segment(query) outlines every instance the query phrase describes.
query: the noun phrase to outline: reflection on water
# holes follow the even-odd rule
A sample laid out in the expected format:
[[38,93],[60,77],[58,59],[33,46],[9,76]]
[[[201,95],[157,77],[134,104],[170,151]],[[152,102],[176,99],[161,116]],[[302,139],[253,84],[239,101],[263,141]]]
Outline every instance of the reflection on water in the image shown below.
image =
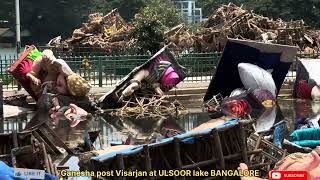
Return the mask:
[[[181,131],[188,131],[210,120],[209,114],[204,112],[200,109],[191,109],[189,113],[183,114],[178,116],[149,118],[124,118],[114,117],[107,115],[96,117],[93,120],[85,122],[81,122],[77,127],[71,128],[66,124],[54,130],[68,145],[74,147],[83,141],[84,132],[95,130],[100,130],[101,132],[99,137],[94,144],[97,149],[102,149],[110,146],[111,142],[124,142],[130,134],[135,139],[135,143],[143,143],[152,138],[157,138],[162,129],[162,128],[177,129]],[[320,103],[310,102],[312,101],[292,100],[279,100],[278,103],[281,110],[276,112],[281,112],[284,117],[283,119],[287,122],[289,133],[294,131],[295,125],[296,118],[310,117],[314,116],[320,112]],[[3,121],[0,120],[0,132],[10,133],[12,130],[21,131],[25,128],[27,123],[34,114],[27,114],[16,117],[8,118]],[[71,170],[78,170],[77,162],[78,162],[77,157],[73,157],[67,161],[65,165],[70,165]]]
[[[202,109],[193,109],[188,113],[177,116],[173,116],[165,118],[164,117],[146,118],[124,118],[114,117],[106,115],[97,117],[94,120],[86,122],[81,122],[76,128],[71,128],[67,125],[60,127],[54,131],[68,144],[72,146],[76,146],[78,142],[81,142],[83,138],[84,132],[88,131],[97,130],[101,131],[100,136],[95,143],[96,149],[101,149],[110,146],[110,142],[118,142],[125,141],[128,136],[132,135],[136,141],[136,143],[144,143],[146,139],[154,138],[155,134],[154,132],[160,132],[163,127],[171,129],[177,129],[181,131],[188,131],[210,120],[208,113],[202,112]],[[289,132],[292,132],[295,128],[295,123],[297,118],[303,118],[312,117],[320,113],[320,103],[303,100],[279,100],[278,103],[288,127]],[[26,124],[34,114],[27,114],[15,117],[7,118],[4,121],[0,121],[0,132],[10,133],[12,130],[21,131],[25,128]]]

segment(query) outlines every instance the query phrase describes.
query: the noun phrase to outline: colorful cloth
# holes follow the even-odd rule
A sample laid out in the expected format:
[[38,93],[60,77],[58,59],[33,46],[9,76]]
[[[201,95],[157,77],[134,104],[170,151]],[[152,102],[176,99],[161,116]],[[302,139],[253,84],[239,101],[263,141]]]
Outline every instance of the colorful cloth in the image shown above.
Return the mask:
[[150,75],[145,79],[148,83],[152,84],[158,82],[161,78],[165,72],[171,65],[171,63],[167,61],[161,61],[159,62],[155,62],[157,63],[150,65],[152,66],[148,69],[150,73]]
[[252,111],[252,109],[248,102],[244,99],[240,99],[238,100],[234,100],[223,102],[221,106],[222,106],[222,112],[227,115],[229,116],[236,117],[242,117],[251,113]]
[[27,58],[32,60],[35,61],[38,57],[42,56],[42,54],[39,50],[35,48],[35,49],[30,52],[29,53],[27,57]]

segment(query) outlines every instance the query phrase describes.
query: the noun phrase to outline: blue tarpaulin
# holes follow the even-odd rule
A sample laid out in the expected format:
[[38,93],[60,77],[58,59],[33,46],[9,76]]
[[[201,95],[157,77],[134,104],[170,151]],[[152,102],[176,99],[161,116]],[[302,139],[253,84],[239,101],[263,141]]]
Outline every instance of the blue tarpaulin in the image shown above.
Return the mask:
[[[198,131],[192,131],[182,134],[174,136],[179,139],[184,143],[189,144],[193,144],[194,142],[194,136],[201,135],[205,135],[211,133],[213,129],[218,129],[237,124],[239,121],[239,119],[232,119],[230,120],[225,122],[225,123],[214,128],[209,128]],[[111,158],[115,157],[117,154],[121,154],[126,155],[132,154],[143,151],[143,146],[145,145],[137,145],[123,150],[111,152],[106,154],[102,154],[98,156],[90,158],[93,160],[98,161],[104,161]],[[166,138],[159,142],[150,144],[148,146],[150,147],[159,146],[172,142],[174,139],[174,137],[169,138]]]

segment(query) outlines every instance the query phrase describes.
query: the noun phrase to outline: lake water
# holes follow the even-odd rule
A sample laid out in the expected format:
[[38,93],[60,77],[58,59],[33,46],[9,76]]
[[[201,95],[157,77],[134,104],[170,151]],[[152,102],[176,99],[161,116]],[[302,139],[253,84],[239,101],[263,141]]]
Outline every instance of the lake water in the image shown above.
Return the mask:
[[[109,147],[112,142],[122,142],[126,140],[130,134],[133,138],[134,142],[138,144],[147,142],[151,139],[156,139],[159,137],[159,133],[163,128],[179,130],[181,132],[190,130],[211,119],[208,113],[202,112],[202,108],[193,108],[187,113],[176,116],[173,116],[165,118],[161,117],[155,118],[127,118],[113,117],[106,114],[106,115],[95,117],[94,120],[80,123],[77,127],[71,128],[67,125],[62,125],[59,129],[55,129],[55,132],[70,146],[77,146],[78,142],[82,142],[84,132],[94,130],[101,130],[100,136],[94,143],[96,149],[101,149]],[[320,113],[320,104],[309,101],[287,99],[281,99],[277,101],[288,127],[289,133],[295,130],[295,122],[297,118],[306,117],[312,117]],[[32,113],[28,115],[22,115],[18,117],[7,118],[0,126],[1,132],[10,132],[14,130],[22,131],[28,121],[32,116]],[[66,163],[65,165],[70,166],[72,170],[76,170],[80,167],[77,166],[78,159],[75,157],[71,157]]]

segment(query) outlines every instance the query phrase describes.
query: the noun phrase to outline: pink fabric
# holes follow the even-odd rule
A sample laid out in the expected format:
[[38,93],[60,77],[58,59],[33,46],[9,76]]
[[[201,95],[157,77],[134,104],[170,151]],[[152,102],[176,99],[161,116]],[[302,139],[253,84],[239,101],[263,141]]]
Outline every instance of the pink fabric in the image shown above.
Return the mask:
[[165,86],[169,86],[172,87],[179,83],[180,81],[179,75],[178,75],[172,67],[169,67],[166,71],[161,79],[161,84]]

